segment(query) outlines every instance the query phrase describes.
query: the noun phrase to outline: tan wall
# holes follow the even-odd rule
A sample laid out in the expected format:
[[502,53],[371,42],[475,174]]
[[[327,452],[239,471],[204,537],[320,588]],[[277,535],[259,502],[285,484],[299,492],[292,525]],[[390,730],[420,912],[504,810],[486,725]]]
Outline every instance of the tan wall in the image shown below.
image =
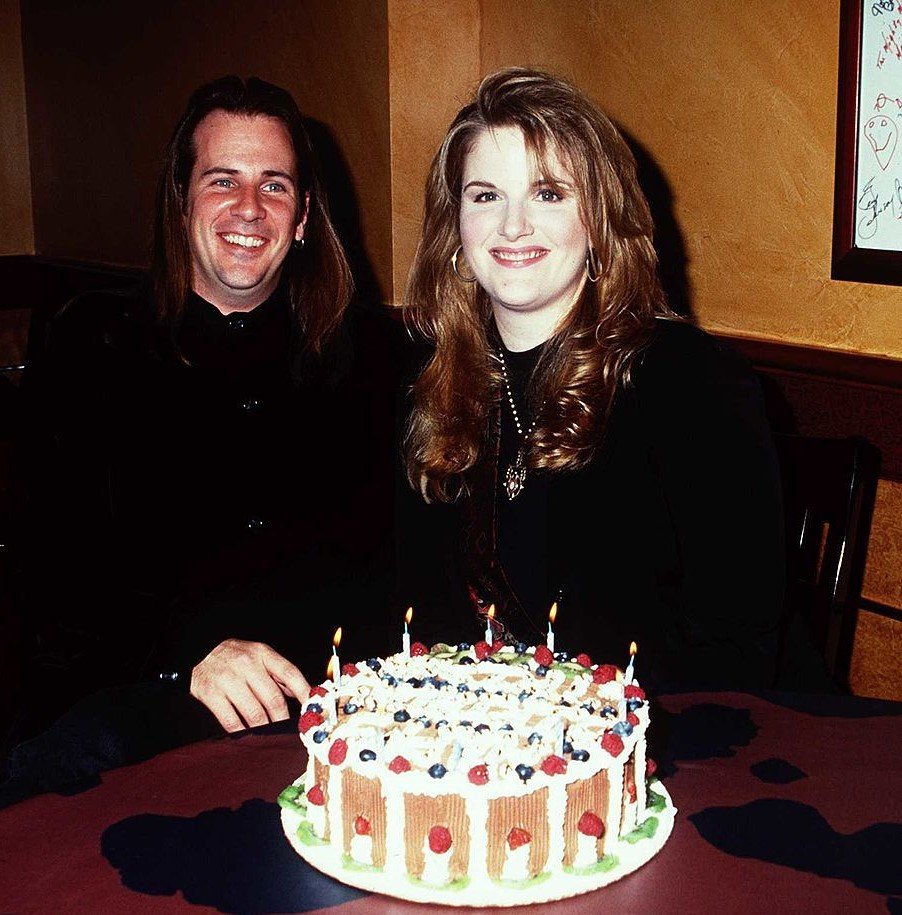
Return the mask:
[[394,280],[392,302],[399,303],[414,252],[421,225],[424,182],[430,163],[445,130],[459,108],[465,103],[481,75],[479,56],[481,16],[479,0],[456,0],[452,4],[432,3],[427,0],[388,0],[391,121],[393,262]]
[[[830,280],[839,0],[813,6],[762,0],[755,4],[727,5],[715,0],[621,2],[617,0],[520,0],[513,16],[506,0],[311,0],[250,8],[233,0],[163,1],[144,10],[107,0],[88,5],[29,0],[23,7],[36,251],[41,254],[131,264],[145,263],[156,166],[174,119],[193,85],[224,72],[255,73],[287,86],[307,113],[329,127],[351,174],[365,245],[386,299],[398,302],[417,238],[425,170],[448,122],[484,71],[515,63],[541,65],[575,79],[645,150],[672,194],[673,214],[685,248],[692,309],[710,329],[902,358],[902,289]],[[3,175],[21,212],[7,210],[0,223],[10,254],[30,251],[22,107],[6,92],[0,123],[19,143],[6,144]],[[0,36],[11,46],[2,58],[14,88],[23,84],[15,62],[16,4],[3,0]]]
[[4,211],[0,217],[0,255],[34,254],[31,189],[26,122],[25,85],[22,58],[22,48],[19,5],[18,0],[0,0],[0,84],[4,88],[0,94],[0,191]]
[[[322,0],[249,5],[235,0],[165,0],[144,6],[107,0],[83,4],[33,0],[22,5],[33,177],[36,248],[43,255],[138,265],[146,262],[154,187],[163,148],[192,88],[225,72],[260,76],[291,90],[303,112],[329,129],[338,152],[327,164],[328,171],[340,168],[342,155],[352,178],[368,253],[385,289],[390,289],[391,253],[387,14],[384,4],[357,0]],[[337,197],[347,197],[348,187],[338,189]]]
[[521,0],[515,17],[505,0],[482,0],[483,70],[514,64],[543,65],[573,78],[652,156],[672,189],[675,214],[685,242],[694,314],[710,329],[902,358],[902,289],[830,280],[838,45],[839,1],[800,5],[777,0],[740,4],[711,0],[646,0],[642,3]]

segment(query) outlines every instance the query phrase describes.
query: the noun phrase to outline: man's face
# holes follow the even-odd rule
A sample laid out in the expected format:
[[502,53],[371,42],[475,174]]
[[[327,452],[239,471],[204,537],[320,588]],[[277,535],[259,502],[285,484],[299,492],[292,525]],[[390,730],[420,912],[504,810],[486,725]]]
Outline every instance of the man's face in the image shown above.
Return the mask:
[[281,120],[266,116],[246,116],[218,110],[210,113],[198,124],[194,134],[195,159],[184,204],[184,217],[191,259],[193,290],[224,313],[252,310],[276,289],[285,257],[294,241],[303,237],[310,194],[299,201],[296,161],[289,133]]

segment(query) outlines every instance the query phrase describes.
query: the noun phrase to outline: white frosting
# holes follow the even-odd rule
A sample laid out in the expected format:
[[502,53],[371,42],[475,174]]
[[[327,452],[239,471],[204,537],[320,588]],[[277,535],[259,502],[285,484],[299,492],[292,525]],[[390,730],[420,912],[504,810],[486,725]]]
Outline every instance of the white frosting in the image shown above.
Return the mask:
[[[613,758],[598,745],[603,734],[626,717],[623,682],[593,683],[592,672],[576,664],[552,667],[544,678],[537,678],[531,653],[520,657],[510,648],[498,654],[503,663],[487,660],[471,664],[459,664],[460,653],[447,657],[394,655],[382,661],[378,673],[360,662],[357,676],[342,676],[337,721],[331,717],[332,695],[310,699],[322,708],[325,721],[301,734],[308,751],[326,765],[330,746],[339,736],[348,742],[346,765],[365,777],[380,775],[395,756],[403,756],[412,769],[401,774],[406,790],[431,796],[469,792],[468,773],[473,766],[486,765],[490,779],[484,790],[489,797],[526,794],[543,785],[585,778],[610,765]],[[545,775],[540,763],[551,754],[561,755],[564,741],[591,754],[588,761],[571,760],[567,775]],[[624,750],[617,760],[626,758],[647,725],[647,707],[643,704],[636,712],[640,722],[631,735],[622,734]],[[520,779],[516,766],[527,765],[534,771],[529,779]],[[447,770],[439,779],[430,775],[428,770],[439,763]],[[327,738],[316,744],[311,737],[318,729],[326,732]],[[410,719],[395,722],[394,713],[404,711]],[[600,714],[606,706],[614,710],[614,718]],[[368,751],[374,758],[361,760],[360,751]],[[357,711],[346,714],[349,702]],[[323,685],[331,693],[332,682]],[[412,678],[424,685],[408,683]]]
[[521,880],[529,878],[529,859],[531,844],[530,841],[513,850],[505,843],[507,853],[503,865],[501,876],[503,880]]
[[444,886],[450,882],[449,869],[453,846],[444,852],[436,853],[430,848],[427,836],[423,843],[423,850],[425,861],[421,881],[436,886]]
[[355,833],[351,839],[350,846],[350,857],[361,864],[372,865],[373,861],[373,848],[372,837],[369,835],[363,835]]
[[577,850],[574,859],[574,868],[585,868],[595,864],[598,860],[597,849],[597,840],[595,836],[578,833]]

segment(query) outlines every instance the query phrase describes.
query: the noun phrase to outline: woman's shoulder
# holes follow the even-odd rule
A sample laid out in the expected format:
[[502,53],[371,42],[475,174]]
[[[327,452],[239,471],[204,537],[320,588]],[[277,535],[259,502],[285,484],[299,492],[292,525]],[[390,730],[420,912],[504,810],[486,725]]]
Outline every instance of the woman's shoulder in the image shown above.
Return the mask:
[[715,336],[688,320],[658,318],[647,347],[638,355],[632,374],[636,387],[641,390],[664,385],[671,389],[675,386],[743,381],[753,379],[752,367],[739,352],[727,341]]

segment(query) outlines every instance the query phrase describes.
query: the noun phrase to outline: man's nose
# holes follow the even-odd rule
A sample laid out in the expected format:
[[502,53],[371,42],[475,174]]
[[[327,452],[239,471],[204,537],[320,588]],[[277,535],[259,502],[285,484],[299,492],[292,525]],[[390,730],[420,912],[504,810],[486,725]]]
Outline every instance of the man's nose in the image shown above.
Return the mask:
[[515,240],[525,235],[532,234],[533,230],[525,204],[515,201],[509,201],[504,209],[500,234],[509,240]]
[[247,222],[258,220],[265,216],[265,209],[262,203],[261,195],[256,187],[246,186],[238,189],[236,197],[232,207],[232,214]]

